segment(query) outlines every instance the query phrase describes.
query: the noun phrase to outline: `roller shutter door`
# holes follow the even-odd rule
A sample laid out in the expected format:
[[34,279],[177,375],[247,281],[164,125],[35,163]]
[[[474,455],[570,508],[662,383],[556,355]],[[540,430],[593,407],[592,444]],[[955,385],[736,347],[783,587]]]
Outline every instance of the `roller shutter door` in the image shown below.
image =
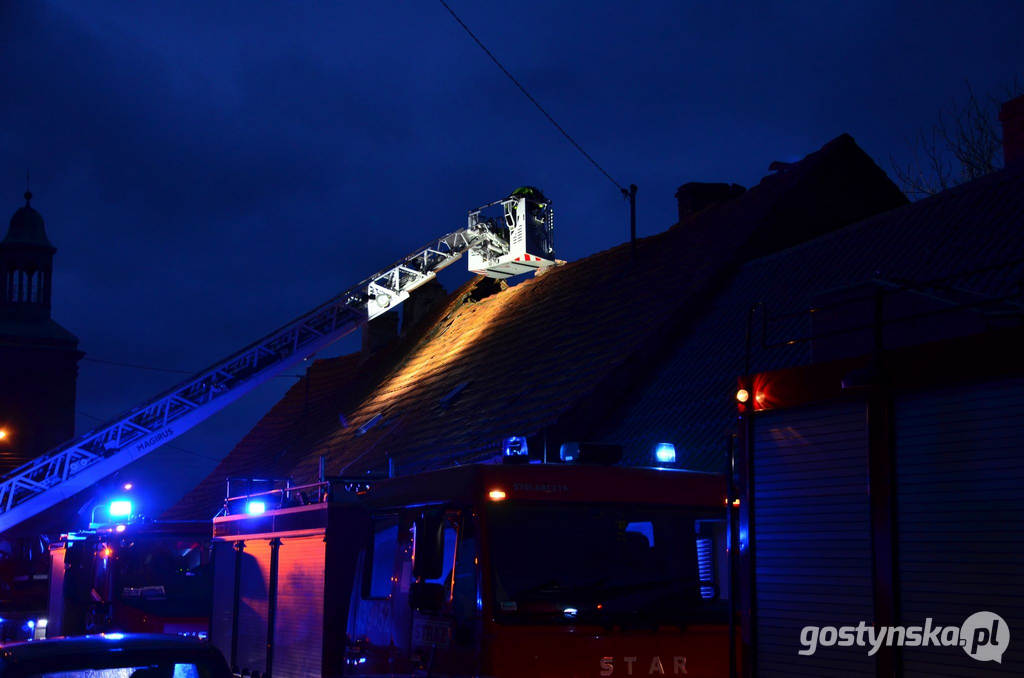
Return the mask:
[[834,403],[760,413],[754,416],[753,465],[753,528],[756,586],[755,594],[756,664],[758,677],[784,676],[842,677],[874,675],[874,660],[860,647],[821,647],[811,656],[799,656],[801,630],[805,625],[830,626],[853,625],[873,619],[866,414],[863,403]]
[[268,621],[269,582],[271,550],[269,540],[247,540],[242,555],[241,564],[242,574],[239,598],[238,649],[237,666],[244,672],[258,671],[262,675],[266,670],[266,648]]
[[[323,621],[325,562],[325,544],[323,535],[282,539],[279,554],[278,571],[277,606],[275,622],[273,673],[274,678],[303,678],[320,675],[323,647]],[[328,642],[345,643],[345,638],[330,638]]]
[[231,655],[231,642],[236,554],[232,544],[227,542],[216,542],[212,543],[214,578],[210,641],[230,663]]
[[931,616],[935,625],[960,625],[973,612],[992,611],[1003,617],[1010,626],[1010,643],[1001,663],[975,661],[957,647],[904,648],[903,659],[905,676],[1018,676],[1024,674],[1024,445],[1024,380],[1005,380],[900,396],[896,401],[897,531],[901,618],[903,625],[918,625]]
[[65,560],[67,546],[62,544],[58,547],[51,547],[49,552],[51,560],[50,569],[48,609],[48,616],[49,624],[47,630],[47,637],[55,637],[64,635],[63,623],[65,606],[64,602]]

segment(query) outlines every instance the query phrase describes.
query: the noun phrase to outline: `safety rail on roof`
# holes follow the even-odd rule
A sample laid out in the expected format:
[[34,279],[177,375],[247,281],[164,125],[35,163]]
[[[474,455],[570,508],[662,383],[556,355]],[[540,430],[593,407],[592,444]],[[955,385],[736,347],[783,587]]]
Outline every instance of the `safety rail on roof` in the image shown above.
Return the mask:
[[[221,509],[215,517],[240,514],[259,515],[266,511],[327,502],[342,496],[362,496],[369,492],[375,483],[383,478],[379,476],[329,476],[321,481],[298,485],[292,485],[290,481],[257,481],[261,482],[285,482],[285,486],[236,495],[230,493],[230,481],[245,480],[237,478],[228,479],[228,491]],[[258,510],[253,510],[253,504],[258,504]]]
[[7,474],[0,482],[0,533],[70,497],[180,435],[273,376],[294,365],[362,326],[365,322],[399,305],[412,291],[434,278],[437,272],[454,262],[471,248],[499,249],[504,245],[490,232],[460,229],[435,240],[277,330],[104,425],[55,448]]

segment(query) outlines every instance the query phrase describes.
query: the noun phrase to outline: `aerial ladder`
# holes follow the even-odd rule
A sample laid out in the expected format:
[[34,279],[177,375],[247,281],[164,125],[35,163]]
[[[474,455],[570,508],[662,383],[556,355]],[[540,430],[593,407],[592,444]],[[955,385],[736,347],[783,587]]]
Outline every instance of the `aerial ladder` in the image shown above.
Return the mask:
[[414,290],[435,278],[438,273],[467,253],[471,272],[495,278],[503,278],[554,265],[552,204],[536,188],[522,187],[508,197],[469,211],[467,226],[436,239],[264,337],[90,432],[64,443],[7,474],[0,482],[0,534],[60,503],[178,437],[261,384],[363,326],[372,319],[401,305]]

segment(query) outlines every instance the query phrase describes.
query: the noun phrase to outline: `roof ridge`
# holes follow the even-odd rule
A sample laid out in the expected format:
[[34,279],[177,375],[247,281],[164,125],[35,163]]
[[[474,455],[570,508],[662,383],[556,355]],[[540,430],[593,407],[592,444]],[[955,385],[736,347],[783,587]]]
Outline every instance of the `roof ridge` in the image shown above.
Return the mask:
[[906,218],[899,213],[913,212],[919,209],[933,208],[939,203],[959,197],[962,193],[990,189],[1006,181],[1012,181],[1017,174],[1024,178],[1024,168],[1013,168],[1001,169],[983,176],[946,189],[936,194],[870,216],[858,221],[781,250],[745,262],[744,267],[773,260],[832,239],[845,236],[863,229],[870,228],[876,221],[893,218]]

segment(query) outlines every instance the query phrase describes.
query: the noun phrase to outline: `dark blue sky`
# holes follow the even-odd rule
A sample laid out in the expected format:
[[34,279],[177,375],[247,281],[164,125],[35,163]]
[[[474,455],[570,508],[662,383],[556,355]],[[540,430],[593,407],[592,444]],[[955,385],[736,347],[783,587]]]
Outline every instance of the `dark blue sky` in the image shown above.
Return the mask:
[[[356,3],[202,2],[92,3],[11,1],[0,3],[0,210],[14,211],[20,204],[26,167],[31,168],[34,200],[57,247],[54,316],[78,335],[89,357],[189,370],[201,368],[313,306],[435,235],[463,226],[466,210],[529,182],[542,187],[555,204],[559,256],[572,260],[616,244],[628,236],[627,208],[617,191],[544,120],[435,1]],[[674,188],[693,179],[756,183],[773,160],[795,160],[846,131],[887,170],[890,152],[903,158],[906,140],[972,85],[977,92],[1000,92],[1024,67],[1024,2],[958,2],[750,3],[661,2],[485,3],[452,0],[452,6],[517,77],[619,182],[639,184],[639,234],[659,232],[674,222]],[[150,467],[178,470],[182,487],[211,468],[292,381],[281,379],[178,441],[195,454],[160,452]],[[79,388],[80,432],[109,417],[179,380],[178,376],[82,362]],[[444,279],[449,288],[468,277],[461,263]]]

